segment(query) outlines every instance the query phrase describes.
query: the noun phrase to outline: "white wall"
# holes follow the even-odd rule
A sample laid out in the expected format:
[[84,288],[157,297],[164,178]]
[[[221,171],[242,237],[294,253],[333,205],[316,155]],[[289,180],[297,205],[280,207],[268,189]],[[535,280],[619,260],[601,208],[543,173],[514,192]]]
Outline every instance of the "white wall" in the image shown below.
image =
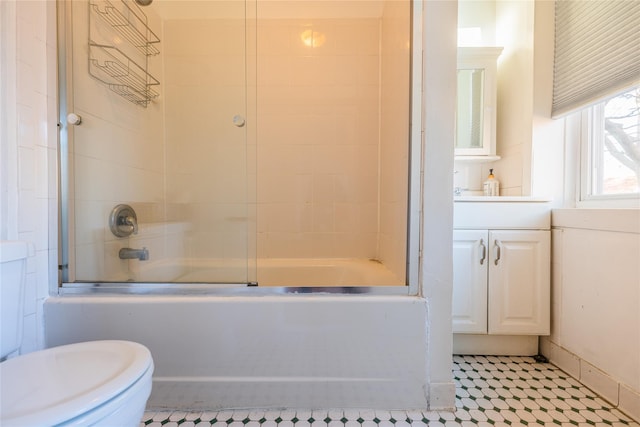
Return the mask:
[[640,212],[636,209],[575,209],[577,169],[579,162],[578,133],[573,131],[573,120],[550,119],[553,71],[553,42],[554,4],[543,0],[535,2],[534,97],[532,147],[532,185],[534,194],[551,197],[553,206],[566,208],[552,211],[552,335],[541,340],[541,351],[553,362],[640,421],[640,266]]
[[540,197],[548,197],[553,206],[562,206],[564,198],[565,189],[562,183],[564,179],[564,166],[565,148],[562,142],[565,134],[565,119],[551,119],[551,110],[553,86],[554,25],[555,3],[546,1],[536,1],[534,19],[533,86],[533,99],[532,142],[530,166],[531,172],[531,194]]
[[453,184],[450,178],[453,173],[453,155],[455,100],[450,94],[455,93],[457,84],[456,73],[456,38],[457,2],[428,1],[423,3],[423,40],[424,56],[423,60],[422,117],[424,153],[422,166],[424,174],[423,189],[422,222],[423,228],[421,277],[422,291],[429,304],[428,328],[429,364],[428,368],[430,403],[432,408],[454,408],[455,387],[450,369],[452,362],[452,334],[453,232]]
[[495,0],[458,0],[458,46],[495,46],[496,30],[496,4]]
[[44,347],[42,307],[49,291],[49,284],[57,282],[57,227],[53,226],[57,224],[57,196],[56,181],[49,176],[55,176],[57,147],[56,89],[55,70],[47,65],[55,63],[56,50],[55,17],[55,3],[51,1],[3,1],[0,5],[2,56],[2,155],[0,159],[2,190],[0,201],[2,205],[2,239],[22,240],[30,243],[32,250],[28,259],[25,301],[23,343],[20,352],[27,353]]
[[541,342],[541,350],[550,360],[635,418],[640,420],[640,268],[638,264],[640,257],[640,213],[633,209],[561,209],[553,211],[552,298],[552,335]]
[[514,196],[541,195],[531,193],[531,171],[533,91],[534,55],[534,1],[460,1],[459,26],[481,28],[483,36],[478,45],[503,47],[503,51],[498,59],[497,86],[496,154],[502,158],[498,161],[483,163],[455,162],[455,186],[466,190],[467,194],[482,194],[482,184],[487,178],[490,169],[494,169],[494,174],[500,182],[500,196]]

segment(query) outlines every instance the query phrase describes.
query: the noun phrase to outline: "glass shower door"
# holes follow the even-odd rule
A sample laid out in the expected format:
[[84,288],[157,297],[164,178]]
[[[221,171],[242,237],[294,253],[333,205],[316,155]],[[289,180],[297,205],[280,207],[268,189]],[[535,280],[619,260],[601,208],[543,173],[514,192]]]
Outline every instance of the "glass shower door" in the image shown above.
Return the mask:
[[[250,214],[247,132],[246,25],[246,4],[242,1],[213,1],[209,2],[157,1],[143,7],[133,0],[90,0],[86,2],[66,2],[65,48],[61,48],[61,60],[66,68],[66,103],[61,109],[68,141],[63,141],[68,163],[62,181],[67,192],[68,224],[68,273],[65,282],[248,283],[255,266],[255,240],[249,233],[255,226]],[[127,205],[124,216],[114,216],[114,208]]]

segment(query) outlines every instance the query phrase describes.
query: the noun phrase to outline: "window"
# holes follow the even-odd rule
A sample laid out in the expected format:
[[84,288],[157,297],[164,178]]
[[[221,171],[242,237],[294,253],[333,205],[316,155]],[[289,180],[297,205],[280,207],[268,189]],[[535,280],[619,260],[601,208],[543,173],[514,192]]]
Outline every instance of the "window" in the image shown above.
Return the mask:
[[587,122],[581,145],[582,157],[581,180],[581,201],[620,199],[638,199],[640,195],[640,85],[584,110],[582,118]]

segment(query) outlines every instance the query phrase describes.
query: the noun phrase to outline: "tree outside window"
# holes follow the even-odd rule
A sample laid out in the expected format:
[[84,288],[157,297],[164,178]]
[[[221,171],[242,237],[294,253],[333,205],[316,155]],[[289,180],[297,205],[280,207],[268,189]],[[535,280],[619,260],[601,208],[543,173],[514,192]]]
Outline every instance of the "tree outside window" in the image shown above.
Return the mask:
[[592,134],[590,152],[590,171],[591,175],[589,195],[594,196],[619,195],[631,195],[640,193],[640,85],[614,97],[594,107]]

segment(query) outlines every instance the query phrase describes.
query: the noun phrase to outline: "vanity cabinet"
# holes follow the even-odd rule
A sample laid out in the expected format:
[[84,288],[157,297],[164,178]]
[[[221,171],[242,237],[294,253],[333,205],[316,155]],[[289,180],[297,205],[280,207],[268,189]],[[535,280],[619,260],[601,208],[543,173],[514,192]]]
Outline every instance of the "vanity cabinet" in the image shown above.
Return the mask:
[[466,333],[487,334],[487,330],[488,263],[487,259],[488,230],[454,230],[453,251],[454,280],[453,285],[453,304],[452,313],[454,333]]
[[[457,334],[526,336],[531,335],[548,335],[550,331],[550,245],[549,214],[544,204],[512,203],[456,204],[454,216],[453,264],[454,268],[452,317],[453,321],[453,332]],[[479,227],[484,222],[486,227]]]

